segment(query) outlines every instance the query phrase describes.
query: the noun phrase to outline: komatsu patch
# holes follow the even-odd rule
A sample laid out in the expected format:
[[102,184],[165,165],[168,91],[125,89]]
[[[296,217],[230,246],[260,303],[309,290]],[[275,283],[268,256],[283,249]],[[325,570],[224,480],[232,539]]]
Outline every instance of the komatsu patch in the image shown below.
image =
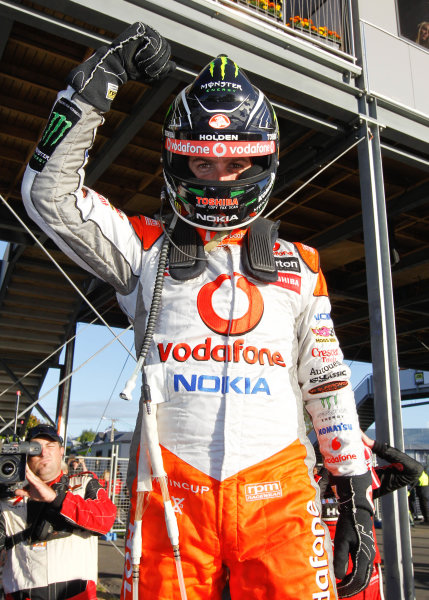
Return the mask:
[[45,165],[52,155],[54,151],[59,144],[68,134],[74,126],[81,118],[82,112],[78,106],[65,98],[61,98],[55,103],[46,127],[33,155],[29,163],[30,168],[38,172],[42,171]]

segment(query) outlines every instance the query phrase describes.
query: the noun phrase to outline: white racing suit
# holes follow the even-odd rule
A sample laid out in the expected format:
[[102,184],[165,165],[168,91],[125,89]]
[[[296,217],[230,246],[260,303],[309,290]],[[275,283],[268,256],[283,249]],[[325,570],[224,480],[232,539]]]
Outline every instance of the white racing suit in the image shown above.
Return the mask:
[[[207,266],[201,275],[187,281],[175,281],[166,269],[160,317],[145,364],[153,404],[157,404],[159,438],[179,528],[183,570],[189,599],[220,598],[227,566],[232,598],[299,600],[336,598],[329,539],[320,520],[318,492],[312,473],[314,454],[305,432],[303,404],[311,416],[327,466],[334,475],[358,475],[366,472],[363,447],[349,375],[333,327],[325,281],[320,270],[318,253],[312,248],[278,239],[273,249],[279,273],[277,282],[266,284],[243,274],[240,248],[244,231],[234,231],[207,255]],[[22,193],[28,213],[70,258],[114,287],[121,306],[135,326],[136,348],[140,347],[153,291],[158,258],[164,234],[159,222],[142,216],[129,218],[100,195],[83,186],[83,168],[95,131],[103,119],[94,108],[75,97],[72,104],[61,100],[54,109],[43,139],[56,127],[59,113],[68,125],[67,132],[57,128],[53,148],[40,151],[42,167],[33,162],[26,170]],[[155,600],[179,597],[172,552],[165,529],[159,485],[155,482],[143,515],[140,579],[142,597]],[[130,545],[134,530],[136,471],[142,413],[141,406],[132,446],[129,480],[132,501],[122,597],[131,598]],[[213,232],[200,231],[205,243]]]
[[3,586],[7,600],[24,600],[28,598],[35,600],[92,600],[96,599],[96,590],[98,559],[98,533],[107,534],[115,521],[116,508],[91,472],[68,477],[61,473],[55,480],[49,483],[57,492],[57,498],[51,503],[37,502],[24,497],[13,497],[0,500],[0,549],[6,548],[6,557],[2,575]]

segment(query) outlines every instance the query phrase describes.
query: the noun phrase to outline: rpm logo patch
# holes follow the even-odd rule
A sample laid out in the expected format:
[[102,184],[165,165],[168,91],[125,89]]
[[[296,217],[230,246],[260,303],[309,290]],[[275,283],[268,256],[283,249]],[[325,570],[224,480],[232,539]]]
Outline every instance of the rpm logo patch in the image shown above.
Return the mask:
[[256,501],[259,500],[263,500],[280,497],[282,496],[282,489],[280,481],[275,481],[273,482],[266,482],[249,484],[245,485],[245,494],[246,502]]

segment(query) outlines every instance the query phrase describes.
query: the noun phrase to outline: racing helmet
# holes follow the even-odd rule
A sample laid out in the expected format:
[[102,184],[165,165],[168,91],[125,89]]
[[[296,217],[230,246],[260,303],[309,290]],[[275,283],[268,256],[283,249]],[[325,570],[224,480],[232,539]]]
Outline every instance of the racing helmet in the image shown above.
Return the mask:
[[[278,162],[279,133],[277,119],[272,105],[262,92],[251,84],[248,78],[237,64],[224,55],[220,55],[209,63],[199,74],[193,82],[176,97],[168,111],[164,122],[162,160],[168,197],[173,209],[179,217],[191,225],[211,230],[219,230],[245,227],[261,214],[266,206],[274,183]],[[252,165],[233,181],[206,180],[195,177],[188,165],[189,157],[221,158],[250,157]]]

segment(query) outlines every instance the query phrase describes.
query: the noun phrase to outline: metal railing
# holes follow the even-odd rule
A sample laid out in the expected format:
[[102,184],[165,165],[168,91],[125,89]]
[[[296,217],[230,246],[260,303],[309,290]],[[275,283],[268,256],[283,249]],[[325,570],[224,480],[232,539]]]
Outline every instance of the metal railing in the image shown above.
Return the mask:
[[[83,470],[90,471],[96,474],[102,486],[107,490],[109,497],[117,507],[117,515],[111,531],[118,533],[126,531],[130,500],[128,490],[126,484],[126,477],[129,458],[118,458],[117,445],[113,445],[111,457],[77,456],[79,460]],[[68,458],[65,462],[68,463]]]
[[231,7],[279,27],[295,36],[336,53],[347,54],[350,58],[355,56],[352,26],[352,15],[351,0],[220,0],[216,0],[217,3]]

